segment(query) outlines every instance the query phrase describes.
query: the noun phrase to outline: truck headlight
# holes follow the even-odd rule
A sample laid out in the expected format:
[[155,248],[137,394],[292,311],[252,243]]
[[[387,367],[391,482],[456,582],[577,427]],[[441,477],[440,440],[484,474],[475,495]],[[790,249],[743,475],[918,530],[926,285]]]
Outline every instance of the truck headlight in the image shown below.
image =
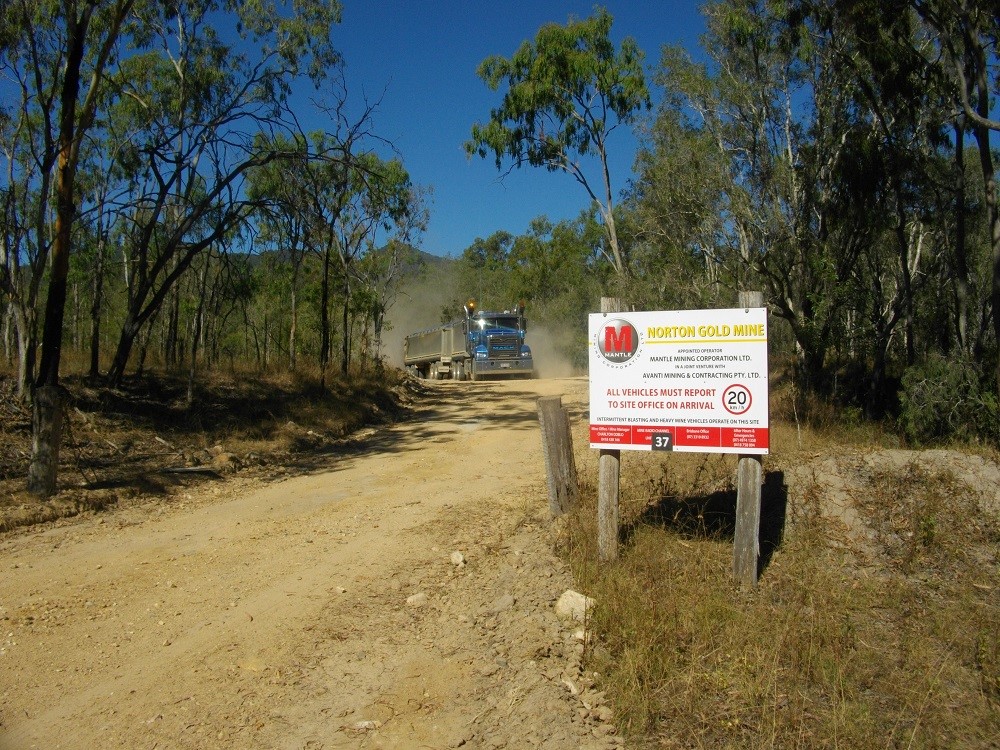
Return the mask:
[[531,358],[531,351],[529,346],[523,345],[521,348],[520,356],[523,358]]

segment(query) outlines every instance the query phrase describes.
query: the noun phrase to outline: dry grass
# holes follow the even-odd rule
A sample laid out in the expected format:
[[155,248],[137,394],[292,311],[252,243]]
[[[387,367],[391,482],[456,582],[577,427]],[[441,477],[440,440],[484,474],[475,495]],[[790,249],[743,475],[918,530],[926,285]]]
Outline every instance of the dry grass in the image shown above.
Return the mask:
[[120,388],[90,385],[84,377],[71,375],[63,378],[67,407],[59,473],[60,493],[47,503],[25,493],[31,434],[31,409],[15,400],[11,375],[0,376],[0,530],[43,521],[136,498],[164,497],[204,481],[210,474],[173,472],[177,469],[202,467],[265,477],[278,473],[307,472],[325,453],[349,450],[359,428],[395,421],[407,410],[409,381],[392,371],[382,375],[327,376],[326,387],[320,388],[318,374],[278,372],[270,374],[202,373],[190,403],[187,398],[187,381],[185,375],[157,373],[127,379]]
[[[821,480],[784,488],[784,468],[804,464],[815,457],[846,453],[845,444],[831,442],[832,430],[801,429],[786,423],[772,428],[776,445],[766,461],[761,551],[767,563],[756,591],[740,592],[732,582],[733,457],[623,455],[622,509],[625,532],[619,560],[609,565],[596,563],[595,492],[591,476],[584,491],[585,507],[571,519],[565,549],[584,591],[599,601],[590,625],[595,636],[588,661],[617,707],[620,724],[636,747],[725,748],[995,748],[1000,746],[1000,523],[988,497],[996,487],[977,488],[958,482],[952,473],[923,470],[919,462],[869,470],[852,499],[861,526],[850,542],[825,509],[829,492]],[[856,436],[869,452],[884,439],[866,427]]]

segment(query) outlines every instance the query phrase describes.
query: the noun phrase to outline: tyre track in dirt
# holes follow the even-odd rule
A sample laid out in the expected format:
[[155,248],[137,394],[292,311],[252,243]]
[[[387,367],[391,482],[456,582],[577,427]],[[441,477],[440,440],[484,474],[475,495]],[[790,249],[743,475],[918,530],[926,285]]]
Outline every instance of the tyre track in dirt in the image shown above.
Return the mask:
[[[585,402],[585,380],[431,385],[414,419],[372,435],[354,454],[330,457],[323,469],[265,485],[235,480],[166,507],[138,506],[0,537],[0,748],[359,748],[482,747],[610,748],[620,746],[609,710],[580,667],[580,646],[571,623],[558,622],[552,604],[573,581],[553,551],[535,406],[537,395],[565,394],[566,404]],[[457,566],[450,555],[457,551],[465,560]]]

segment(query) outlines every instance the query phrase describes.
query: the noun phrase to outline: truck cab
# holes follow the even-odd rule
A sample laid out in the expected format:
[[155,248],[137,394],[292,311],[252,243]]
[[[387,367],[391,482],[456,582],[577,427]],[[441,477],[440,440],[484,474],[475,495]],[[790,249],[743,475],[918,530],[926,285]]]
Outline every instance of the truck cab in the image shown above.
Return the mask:
[[469,375],[472,379],[494,375],[531,376],[533,369],[533,362],[530,348],[526,342],[527,321],[522,307],[501,312],[483,312],[466,306],[467,315],[465,329],[467,340],[467,350],[471,356]]

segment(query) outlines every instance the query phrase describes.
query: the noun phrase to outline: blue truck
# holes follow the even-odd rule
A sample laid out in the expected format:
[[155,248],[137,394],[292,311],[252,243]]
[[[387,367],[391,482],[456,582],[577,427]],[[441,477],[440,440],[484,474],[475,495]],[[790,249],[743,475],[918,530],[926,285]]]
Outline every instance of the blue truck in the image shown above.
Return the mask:
[[478,310],[474,301],[470,300],[464,307],[465,316],[461,319],[405,336],[403,361],[407,370],[418,377],[431,379],[478,380],[490,377],[533,377],[534,371],[531,351],[525,339],[527,326],[523,303],[512,310],[492,312]]

